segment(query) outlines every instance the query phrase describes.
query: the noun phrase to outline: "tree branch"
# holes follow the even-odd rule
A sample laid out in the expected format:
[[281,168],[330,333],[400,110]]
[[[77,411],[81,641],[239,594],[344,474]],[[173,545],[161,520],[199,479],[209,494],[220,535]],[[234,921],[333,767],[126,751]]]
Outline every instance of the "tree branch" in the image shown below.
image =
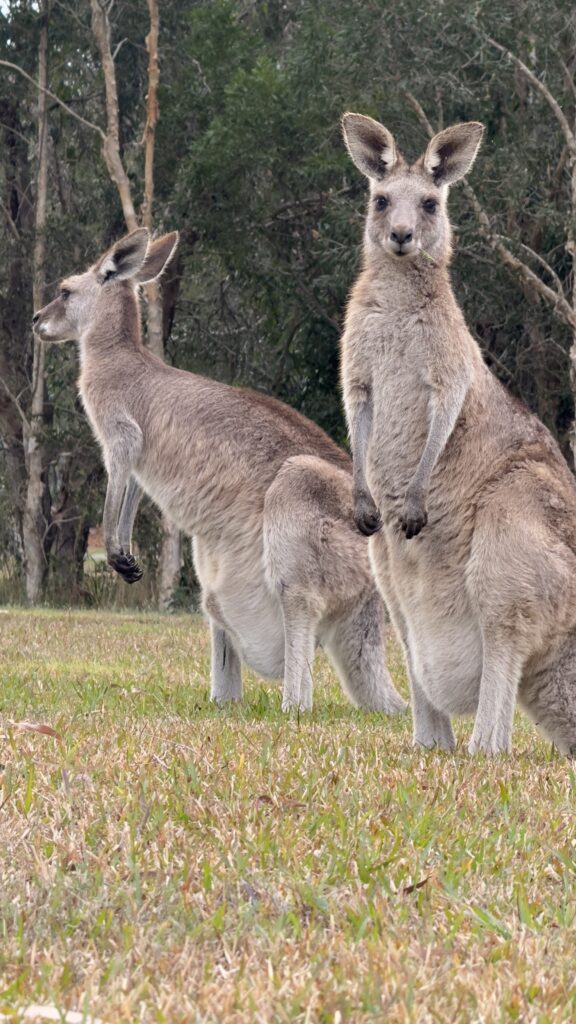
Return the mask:
[[481,233],[505,265],[521,277],[538,295],[549,303],[560,320],[576,331],[576,314],[563,294],[559,293],[547,285],[522,261],[515,256],[502,241],[499,235],[493,231],[490,221],[475,192],[468,182],[464,181],[462,185],[463,190],[475,213]]
[[525,76],[535,89],[539,91],[546,101],[553,112],[565,137],[572,159],[576,159],[576,137],[566,117],[557,101],[543,81],[525,65],[523,61],[511,51],[483,32],[479,32],[481,36],[492,46],[507,57]]
[[86,127],[99,134],[103,141],[105,136],[101,128],[97,125],[85,119],[75,111],[50,90],[38,84],[33,77],[29,75],[26,71],[14,63],[4,60],[0,60],[0,66],[4,66],[15,71],[35,86],[36,89],[44,93],[48,96],[70,115]]
[[21,240],[21,237],[17,227],[7,207],[3,206],[2,208],[4,213],[11,233],[14,239],[18,242]]
[[[518,241],[518,245],[529,255],[540,264],[542,268],[553,280],[556,286],[556,290],[560,296],[564,297],[564,292],[562,283],[559,277],[547,260],[529,246],[521,241]],[[513,242],[513,240],[503,235],[497,235],[499,240],[505,242]]]
[[30,429],[30,423],[20,403],[18,396],[14,395],[3,376],[0,376],[0,382],[9,398],[15,407],[22,421],[26,433],[28,433]]
[[107,12],[101,0],[91,0],[92,20],[92,31],[100,55],[104,77],[106,100],[107,131],[103,138],[103,155],[111,178],[118,190],[125,221],[129,231],[135,230],[139,226],[132,199],[130,183],[121,158],[119,136],[119,107],[115,67],[110,45],[110,30]]
[[[545,284],[525,263],[516,257],[504,243],[501,236],[494,232],[489,218],[471,185],[465,179],[462,183],[462,189],[474,212],[482,235],[504,264],[517,275],[521,277],[537,294],[552,306],[555,313],[564,324],[576,331],[576,313],[567,300],[562,290],[559,292]],[[433,127],[416,97],[408,91],[404,92],[406,99],[412,107],[420,123],[431,138],[435,133]],[[531,250],[529,250],[547,270],[561,289],[561,282],[547,262]]]
[[404,94],[407,100],[415,112],[418,120],[430,138],[434,136],[435,132],[421,105],[414,95],[410,92],[405,90]]

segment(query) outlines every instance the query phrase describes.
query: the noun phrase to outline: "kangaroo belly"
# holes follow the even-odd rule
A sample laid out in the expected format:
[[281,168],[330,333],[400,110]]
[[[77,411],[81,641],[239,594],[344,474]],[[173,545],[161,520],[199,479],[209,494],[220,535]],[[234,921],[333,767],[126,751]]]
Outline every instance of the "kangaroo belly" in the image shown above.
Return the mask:
[[213,549],[201,537],[195,537],[193,542],[195,567],[202,587],[205,609],[230,635],[243,662],[260,675],[271,678],[281,678],[284,673],[284,627],[280,602],[267,585],[262,557],[261,542],[251,545]]
[[429,607],[423,605],[415,609],[409,631],[408,642],[415,677],[435,708],[450,715],[473,714],[477,708],[482,670],[482,641],[479,626],[472,615],[463,613],[447,621],[439,614],[432,613]]
[[415,678],[434,707],[451,715],[473,713],[477,706],[482,667],[482,638],[479,620],[471,605],[466,585],[465,558],[449,558],[450,550],[438,548],[431,537],[408,541],[394,532],[387,530],[382,538],[374,538],[371,556],[377,578],[398,627],[403,632]]

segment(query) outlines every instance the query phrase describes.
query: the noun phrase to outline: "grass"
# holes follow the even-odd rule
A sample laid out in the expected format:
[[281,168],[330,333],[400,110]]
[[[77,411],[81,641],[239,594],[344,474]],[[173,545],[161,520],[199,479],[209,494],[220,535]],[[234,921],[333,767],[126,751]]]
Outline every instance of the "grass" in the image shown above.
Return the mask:
[[[199,618],[125,614],[0,610],[1,668],[0,701],[0,1015],[18,1021],[31,1003],[96,1017],[107,1024],[142,1022],[241,1024],[285,1022],[549,1022],[576,1020],[576,777],[570,763],[556,756],[525,720],[517,718],[514,756],[494,761],[468,757],[463,744],[471,723],[459,725],[460,744],[454,755],[412,749],[410,717],[392,721],[348,706],[323,655],[316,660],[316,710],[292,720],[281,715],[279,689],[247,673],[245,703],[221,710],[208,701],[209,646],[206,628]],[[407,692],[399,650],[390,642],[390,663],[396,683]],[[49,725],[57,736],[22,729],[23,720]]]

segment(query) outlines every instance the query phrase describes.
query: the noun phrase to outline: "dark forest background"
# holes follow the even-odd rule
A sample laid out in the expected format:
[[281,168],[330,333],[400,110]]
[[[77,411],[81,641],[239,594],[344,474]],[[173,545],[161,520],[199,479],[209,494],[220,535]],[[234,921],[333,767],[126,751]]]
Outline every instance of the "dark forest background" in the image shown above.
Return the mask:
[[[338,125],[343,110],[357,110],[383,120],[411,158],[424,149],[428,129],[467,119],[483,120],[488,130],[469,185],[452,190],[451,213],[456,230],[455,289],[491,369],[553,430],[570,461],[574,402],[570,371],[575,327],[572,261],[576,203],[576,23],[572,4],[537,0],[480,0],[472,4],[407,0],[247,2],[160,0],[158,120],[156,125],[153,222],[156,230],[181,230],[180,252],[162,289],[165,357],[175,365],[273,394],[313,418],[343,445],[346,440],[338,386],[338,339],[345,300],[358,266],[366,186],[345,154]],[[30,326],[35,282],[50,299],[62,274],[84,267],[127,229],[117,190],[101,153],[108,112],[102,61],[94,32],[95,6],[106,16],[118,91],[118,145],[138,216],[144,195],[144,131],[147,113],[149,5],[143,0],[19,2],[0,5],[0,59],[18,66],[0,70],[0,601],[24,599],[27,546],[23,524],[29,494],[31,449],[40,453],[42,574],[36,601],[99,603],[155,602],[161,528],[157,511],[145,503],[137,521],[136,538],[148,570],[147,583],[130,590],[103,571],[86,571],[87,530],[101,521],[105,472],[76,395],[77,355],[74,345],[51,348],[47,351],[41,409],[32,415],[35,352]],[[37,87],[43,30],[47,35],[46,171],[47,199],[44,221],[38,222],[40,101]],[[186,545],[174,603],[193,601],[194,581]]]

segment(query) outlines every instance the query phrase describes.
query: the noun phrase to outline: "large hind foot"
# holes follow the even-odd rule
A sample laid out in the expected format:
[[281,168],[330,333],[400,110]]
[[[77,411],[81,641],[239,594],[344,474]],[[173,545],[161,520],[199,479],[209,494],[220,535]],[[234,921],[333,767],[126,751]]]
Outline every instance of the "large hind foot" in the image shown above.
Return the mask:
[[229,636],[221,626],[210,618],[211,636],[211,700],[219,704],[227,703],[231,701],[241,701],[242,695],[241,660]]
[[429,749],[438,748],[449,752],[454,750],[456,745],[450,719],[446,714],[438,710],[431,704],[421,686],[412,677],[411,682],[413,705],[414,726],[413,737],[414,745]]

